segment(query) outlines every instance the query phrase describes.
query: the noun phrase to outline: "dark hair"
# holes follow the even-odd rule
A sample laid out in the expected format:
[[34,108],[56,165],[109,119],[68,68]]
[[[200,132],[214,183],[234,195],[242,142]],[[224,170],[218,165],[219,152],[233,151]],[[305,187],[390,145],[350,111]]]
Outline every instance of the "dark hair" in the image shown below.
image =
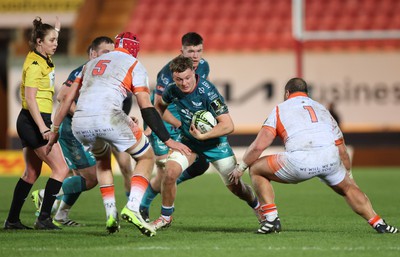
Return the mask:
[[42,19],[40,17],[36,17],[34,21],[33,22],[33,28],[30,41],[29,42],[29,43],[31,50],[35,50],[35,49],[37,45],[37,39],[39,39],[43,41],[45,37],[48,33],[50,30],[54,30],[54,27],[46,23],[42,23]]
[[198,33],[194,32],[189,32],[182,36],[182,46],[196,46],[202,44],[203,44],[203,39]]
[[285,91],[288,90],[289,92],[289,94],[296,92],[303,92],[308,93],[308,88],[307,84],[303,79],[299,78],[291,78],[287,83],[285,87]]
[[188,69],[192,69],[193,71],[193,62],[191,58],[180,55],[172,60],[169,66],[172,73],[176,72],[180,73],[185,71]]
[[97,51],[98,47],[103,43],[112,44],[114,45],[114,40],[106,36],[98,36],[100,37],[96,37],[92,42],[89,49],[91,49]]

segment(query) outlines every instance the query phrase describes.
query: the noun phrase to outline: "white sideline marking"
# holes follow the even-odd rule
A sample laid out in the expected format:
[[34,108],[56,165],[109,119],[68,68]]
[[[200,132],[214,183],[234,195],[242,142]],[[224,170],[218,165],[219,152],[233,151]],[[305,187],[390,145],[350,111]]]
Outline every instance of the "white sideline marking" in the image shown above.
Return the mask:
[[[186,246],[178,247],[173,247],[151,246],[147,247],[127,246],[122,247],[120,246],[107,246],[103,247],[96,247],[87,249],[85,248],[65,248],[35,247],[13,248],[1,247],[0,250],[10,250],[22,252],[28,252],[35,251],[33,252],[53,251],[51,252],[58,251],[78,252],[91,251],[95,250],[98,251],[124,251],[128,250],[137,251],[137,250],[142,251],[160,250],[164,251],[187,250],[198,250],[203,248],[201,246],[197,247],[190,247]],[[308,251],[337,251],[354,252],[361,251],[359,252],[372,251],[400,251],[400,246],[384,247],[362,247],[364,246],[356,247],[330,247],[326,248],[313,246],[293,247],[279,246],[269,246],[267,247],[242,247],[240,251],[246,251],[251,250],[258,251],[262,250],[273,251],[291,251],[295,250]],[[224,251],[233,250],[230,248],[216,246],[212,249],[220,251]]]

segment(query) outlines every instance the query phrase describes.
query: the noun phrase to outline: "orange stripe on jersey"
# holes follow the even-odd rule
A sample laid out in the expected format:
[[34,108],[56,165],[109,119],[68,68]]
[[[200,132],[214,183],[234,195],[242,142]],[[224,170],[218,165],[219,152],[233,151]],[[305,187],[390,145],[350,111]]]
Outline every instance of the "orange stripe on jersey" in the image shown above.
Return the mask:
[[145,92],[150,93],[149,88],[146,86],[138,86],[134,88],[133,94],[136,94],[140,92]]
[[130,92],[132,92],[135,90],[132,90],[132,72],[135,66],[137,65],[138,61],[137,59],[128,70],[128,71],[125,77],[122,82],[123,87]]
[[275,137],[277,133],[275,128],[274,128],[270,126],[264,125],[262,128],[267,130],[271,132]]
[[288,136],[285,128],[281,121],[279,112],[279,108],[277,105],[276,110],[276,116],[277,120],[276,127],[277,133],[282,139],[285,143]]
[[114,186],[112,185],[110,186],[108,186],[100,187],[100,189],[102,196],[103,200],[105,198],[110,198],[114,196]]
[[269,155],[271,156],[267,156],[266,159],[269,166],[273,171],[274,173],[281,169],[282,167],[278,162],[277,155]]
[[145,177],[138,175],[133,175],[131,179],[131,187],[135,187],[141,191],[143,191],[144,192],[147,188],[149,183],[147,179]]
[[335,140],[335,144],[336,146],[340,145],[344,143],[344,138],[339,138],[341,139]]

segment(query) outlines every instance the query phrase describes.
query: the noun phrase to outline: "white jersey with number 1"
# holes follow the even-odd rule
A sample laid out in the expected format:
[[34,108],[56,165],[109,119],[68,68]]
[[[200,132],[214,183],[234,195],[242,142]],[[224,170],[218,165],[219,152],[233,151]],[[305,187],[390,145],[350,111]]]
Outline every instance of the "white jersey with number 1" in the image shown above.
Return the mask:
[[342,181],[346,171],[340,160],[337,145],[343,143],[343,135],[336,122],[328,111],[324,106],[308,97],[305,93],[292,93],[286,101],[276,106],[263,125],[263,129],[267,129],[275,135],[280,136],[284,142],[286,151],[267,158],[269,165],[276,171],[276,175],[287,182],[294,183],[309,179],[316,176],[320,178],[330,185],[335,185]]

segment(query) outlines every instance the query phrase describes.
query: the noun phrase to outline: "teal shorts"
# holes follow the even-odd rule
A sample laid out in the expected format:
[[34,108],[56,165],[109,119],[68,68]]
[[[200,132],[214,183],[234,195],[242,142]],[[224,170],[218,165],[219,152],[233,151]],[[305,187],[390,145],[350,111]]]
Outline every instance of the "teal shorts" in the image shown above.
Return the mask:
[[71,126],[72,118],[68,114],[64,119],[60,127],[59,132],[59,142],[65,159],[69,168],[74,170],[87,168],[96,165],[96,160],[92,153],[88,151],[85,151],[83,145],[77,140],[73,134]]
[[[158,138],[154,132],[152,132],[149,138],[152,147],[156,156],[160,156],[168,154],[169,148]],[[166,125],[167,130],[171,136],[171,138],[175,141],[180,142],[181,140],[180,130],[174,127],[170,124],[166,122],[164,122],[165,127]]]
[[182,137],[181,142],[190,148],[191,150],[199,155],[203,155],[211,163],[234,155],[233,151],[228,141],[226,136],[221,137],[214,139],[207,140],[204,142],[191,140],[185,137]]

